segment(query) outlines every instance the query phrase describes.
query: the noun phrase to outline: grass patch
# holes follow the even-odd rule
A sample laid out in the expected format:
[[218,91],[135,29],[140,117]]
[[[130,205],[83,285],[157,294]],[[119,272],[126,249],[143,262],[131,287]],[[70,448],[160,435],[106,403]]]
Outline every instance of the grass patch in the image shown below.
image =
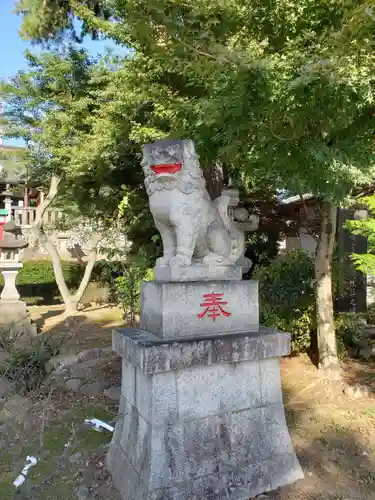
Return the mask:
[[375,418],[375,406],[371,406],[367,408],[366,408],[363,413],[367,416],[370,417]]
[[[113,414],[100,399],[94,403],[77,400],[68,410],[59,412],[62,418],[46,424],[41,444],[40,428],[35,427],[27,442],[22,443],[20,435],[8,435],[9,443],[13,443],[12,449],[3,448],[0,458],[0,482],[1,500],[12,500],[15,489],[12,482],[23,468],[27,455],[35,455],[39,462],[29,470],[27,481],[19,490],[20,499],[57,500],[68,500],[76,498],[76,490],[80,486],[86,459],[93,454],[101,451],[110,442],[112,435],[106,431],[98,432],[83,423],[85,418],[97,418],[107,421],[113,420]],[[80,454],[79,462],[70,462],[70,457],[76,453]]]

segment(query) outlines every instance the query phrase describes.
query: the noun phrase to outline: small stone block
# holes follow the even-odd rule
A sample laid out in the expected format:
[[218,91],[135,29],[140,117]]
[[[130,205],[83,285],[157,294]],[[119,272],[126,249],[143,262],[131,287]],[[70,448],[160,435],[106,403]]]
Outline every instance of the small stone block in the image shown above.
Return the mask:
[[37,329],[36,324],[32,323],[30,314],[27,310],[27,306],[25,302],[17,300],[7,300],[1,299],[0,304],[0,326],[9,330],[10,335],[21,340],[21,336],[34,337],[37,335]]
[[258,283],[254,281],[228,281],[172,282],[167,283],[153,281],[142,283],[141,300],[141,328],[153,333],[162,338],[173,338],[178,339],[189,336],[200,336],[216,334],[225,334],[258,331],[259,325]]
[[190,266],[184,267],[156,266],[154,269],[154,280],[164,282],[180,282],[189,281],[191,282],[221,280],[242,280],[243,268],[235,265],[229,266],[210,266],[195,264]]

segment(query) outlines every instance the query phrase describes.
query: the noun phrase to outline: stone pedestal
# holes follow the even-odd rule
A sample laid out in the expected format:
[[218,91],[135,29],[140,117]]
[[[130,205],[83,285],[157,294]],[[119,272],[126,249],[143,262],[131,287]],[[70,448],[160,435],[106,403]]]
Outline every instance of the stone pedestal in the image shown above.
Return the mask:
[[140,315],[141,319],[141,328],[163,338],[173,338],[177,339],[186,337],[234,333],[244,333],[258,330],[259,322],[258,283],[254,281],[219,281],[177,282],[160,282],[153,281],[143,283],[141,293]]
[[22,264],[14,261],[0,261],[0,270],[4,278],[4,287],[0,297],[0,328],[2,327],[8,329],[13,336],[19,338],[26,336],[35,336],[37,333],[36,325],[31,322],[29,311],[28,313],[26,303],[20,300],[20,296],[17,290],[15,283],[18,272],[22,268]]
[[15,283],[16,278],[20,269],[22,268],[22,264],[17,262],[0,261],[0,270],[4,278],[4,287],[0,296],[1,300],[10,301],[19,301],[20,296],[17,290]]
[[280,382],[279,357],[290,354],[290,339],[288,334],[266,329],[257,332],[179,339],[164,339],[140,329],[126,329],[113,332],[113,347],[122,358],[122,389],[119,415],[107,460],[115,485],[124,500],[246,500],[259,494],[293,482],[304,476],[296,457],[286,424]]

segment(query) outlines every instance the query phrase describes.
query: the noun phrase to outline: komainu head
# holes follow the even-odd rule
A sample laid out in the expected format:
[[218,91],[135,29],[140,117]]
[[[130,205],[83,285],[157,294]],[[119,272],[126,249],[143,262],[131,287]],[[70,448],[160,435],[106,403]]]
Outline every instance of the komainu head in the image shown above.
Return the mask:
[[190,140],[173,140],[165,139],[143,146],[143,158],[141,163],[145,176],[145,184],[149,195],[158,190],[177,188],[184,192],[187,192],[200,187],[204,188],[205,184],[195,149],[194,143]]

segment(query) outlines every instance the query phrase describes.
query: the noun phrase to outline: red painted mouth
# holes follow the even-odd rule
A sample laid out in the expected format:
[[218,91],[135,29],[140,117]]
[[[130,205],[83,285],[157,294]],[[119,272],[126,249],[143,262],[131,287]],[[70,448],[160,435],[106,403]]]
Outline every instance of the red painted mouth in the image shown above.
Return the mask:
[[183,164],[179,163],[175,163],[173,164],[164,164],[152,165],[151,167],[154,172],[158,175],[163,174],[174,174],[181,170]]

